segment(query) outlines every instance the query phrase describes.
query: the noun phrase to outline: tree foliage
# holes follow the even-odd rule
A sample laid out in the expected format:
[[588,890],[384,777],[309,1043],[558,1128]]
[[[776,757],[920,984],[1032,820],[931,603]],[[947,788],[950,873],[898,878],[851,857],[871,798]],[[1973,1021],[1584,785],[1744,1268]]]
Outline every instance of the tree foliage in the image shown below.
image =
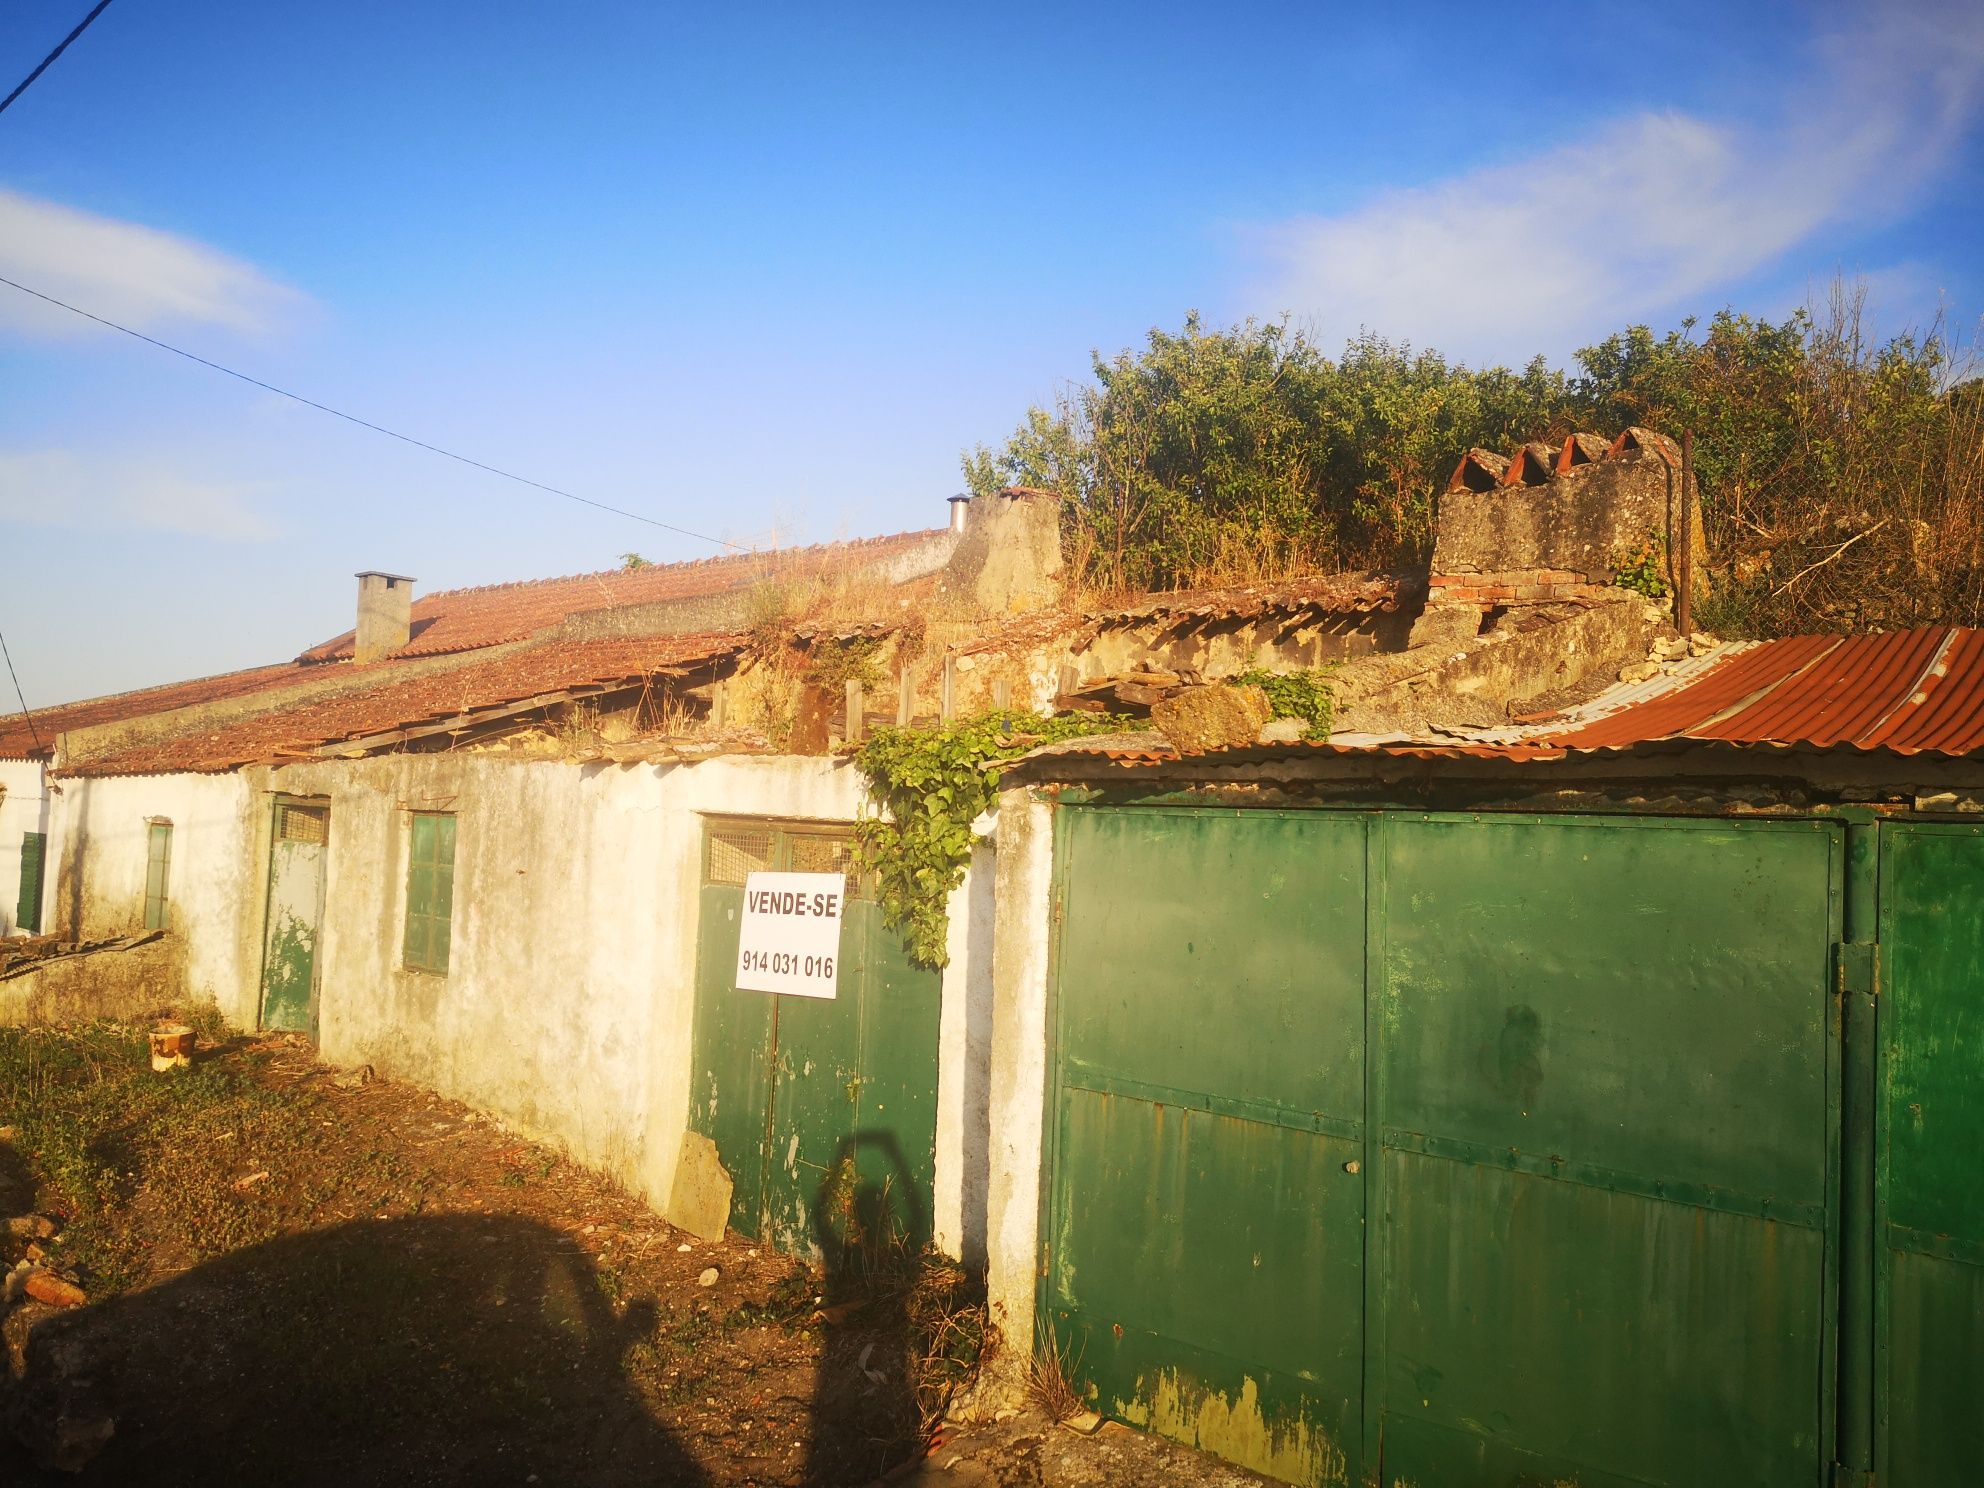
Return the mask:
[[1568,376],[1538,357],[1521,370],[1472,368],[1365,332],[1332,357],[1283,322],[1209,328],[1193,313],[1178,332],[1151,330],[1144,347],[1092,359],[1091,380],[1030,411],[1003,445],[967,453],[964,474],[974,493],[1022,483],[1061,491],[1069,550],[1084,583],[1102,593],[1268,579],[1315,569],[1384,568],[1426,561],[1438,492],[1463,451],[1641,424],[1675,434],[1692,427],[1717,596],[1709,612],[1729,630],[1750,633],[1984,618],[1984,401],[1940,329],[1874,344],[1863,336],[1858,297],[1840,290],[1826,308],[1773,323],[1728,311],[1661,335],[1634,325],[1580,352]]

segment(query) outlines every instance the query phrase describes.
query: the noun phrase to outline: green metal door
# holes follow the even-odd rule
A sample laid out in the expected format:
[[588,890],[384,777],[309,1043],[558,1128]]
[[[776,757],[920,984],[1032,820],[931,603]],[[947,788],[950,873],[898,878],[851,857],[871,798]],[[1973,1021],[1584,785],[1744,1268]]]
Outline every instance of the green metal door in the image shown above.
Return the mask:
[[323,908],[330,808],[322,803],[278,800],[274,808],[267,901],[260,1025],[266,1029],[301,1032],[314,1037],[317,1030],[318,948]]
[[1830,1464],[1838,1057],[1830,961],[1839,921],[1844,832],[1834,825],[1553,817],[1444,817],[1398,813],[1385,822],[1379,879],[1382,1156],[1371,1201],[1384,1218],[1373,1348],[1384,1482],[1456,1488],[1513,1484],[1816,1485]]
[[1298,1483],[1380,1482],[1387,1488],[1514,1488],[1518,1485],[1816,1485],[1832,1462],[1840,1057],[1832,970],[1843,883],[1843,830],[1831,824],[1071,806],[1060,812],[1052,1159],[1044,1200],[1042,1312],[1097,1408]]
[[1355,1480],[1362,1424],[1365,1035],[1365,821],[1342,815],[1079,808],[1061,812],[1055,1091],[1043,1302],[1058,1347],[1100,1410],[1295,1482],[1337,1485]]
[[818,1256],[885,1245],[921,1246],[931,1238],[940,974],[911,964],[900,938],[883,927],[879,905],[852,894],[844,904],[835,999],[784,997],[736,988],[734,981],[744,881],[751,871],[845,871],[849,847],[846,833],[760,823],[716,823],[707,833],[701,905],[691,1127],[711,1137],[734,1182],[732,1225],[741,1232],[791,1253]]
[[1880,1023],[1882,1058],[1881,1127],[1877,1135],[1877,1405],[1880,1481],[1895,1488],[1936,1488],[1984,1480],[1984,1179],[1979,1173],[1984,1148],[1984,827],[1884,825],[1882,831]]

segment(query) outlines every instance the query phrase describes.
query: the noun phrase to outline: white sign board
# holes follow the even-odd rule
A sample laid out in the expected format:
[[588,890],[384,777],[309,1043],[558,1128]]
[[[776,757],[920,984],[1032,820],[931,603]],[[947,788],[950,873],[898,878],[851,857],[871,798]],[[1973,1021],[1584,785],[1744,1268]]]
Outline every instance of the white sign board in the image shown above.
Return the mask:
[[738,989],[826,999],[836,998],[836,977],[845,876],[838,873],[754,872],[747,875],[735,984]]

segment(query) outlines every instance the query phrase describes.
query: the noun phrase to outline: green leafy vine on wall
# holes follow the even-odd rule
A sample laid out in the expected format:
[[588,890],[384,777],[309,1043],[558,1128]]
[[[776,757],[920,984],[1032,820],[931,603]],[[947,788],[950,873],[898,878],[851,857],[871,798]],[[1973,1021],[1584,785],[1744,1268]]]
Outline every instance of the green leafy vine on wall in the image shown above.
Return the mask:
[[1636,592],[1650,599],[1662,599],[1668,595],[1666,543],[1659,535],[1650,533],[1638,543],[1615,554],[1613,558],[1614,575],[1612,581],[1615,586]]
[[1230,679],[1234,685],[1259,687],[1267,694],[1272,718],[1297,718],[1305,723],[1305,738],[1326,741],[1332,726],[1334,699],[1329,682],[1329,668],[1321,668],[1285,673],[1273,673],[1259,669],[1244,672]]
[[857,824],[856,870],[873,873],[886,924],[903,933],[913,960],[937,969],[947,964],[947,898],[963,879],[976,839],[971,823],[995,802],[1001,764],[1045,743],[1138,727],[1135,721],[1111,715],[1079,713],[1050,716],[1004,711],[961,720],[939,729],[882,728],[864,744],[854,757],[883,813]]

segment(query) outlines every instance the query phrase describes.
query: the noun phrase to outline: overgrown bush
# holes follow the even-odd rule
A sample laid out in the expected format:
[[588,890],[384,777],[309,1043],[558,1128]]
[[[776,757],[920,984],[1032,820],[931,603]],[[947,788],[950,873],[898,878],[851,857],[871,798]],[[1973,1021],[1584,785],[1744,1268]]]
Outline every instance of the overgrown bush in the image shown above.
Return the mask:
[[1839,286],[1825,306],[1775,323],[1728,311],[1662,335],[1635,325],[1579,352],[1569,376],[1536,358],[1521,370],[1471,368],[1364,332],[1333,358],[1282,322],[1209,329],[1191,314],[1178,334],[1154,329],[1143,348],[1092,361],[1092,379],[1029,413],[1003,445],[968,452],[963,467],[973,491],[1027,483],[1061,491],[1067,546],[1082,584],[1099,593],[1279,578],[1298,571],[1420,564],[1429,555],[1437,497],[1463,450],[1643,424],[1673,435],[1692,427],[1713,593],[1697,614],[1729,635],[1984,622],[1984,389],[1969,358],[1939,324],[1877,342],[1866,332],[1859,292]]

